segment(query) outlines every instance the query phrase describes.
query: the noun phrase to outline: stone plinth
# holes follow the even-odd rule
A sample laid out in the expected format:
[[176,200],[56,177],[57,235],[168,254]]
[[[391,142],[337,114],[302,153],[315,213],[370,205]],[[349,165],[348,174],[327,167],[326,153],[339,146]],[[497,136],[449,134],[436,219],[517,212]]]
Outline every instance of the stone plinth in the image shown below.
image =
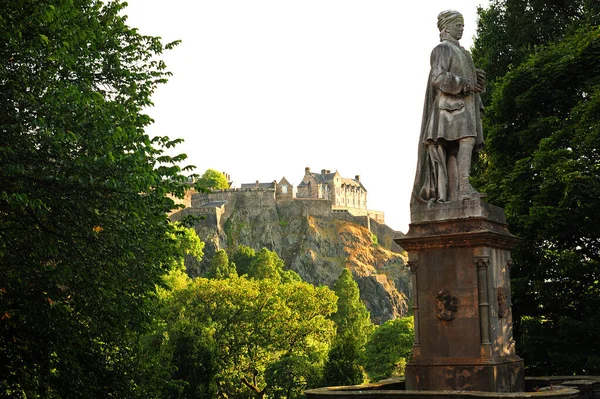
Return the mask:
[[406,390],[471,390],[497,392],[518,392],[524,390],[523,361],[515,352],[512,330],[511,294],[509,272],[511,262],[510,249],[519,240],[508,231],[503,209],[487,204],[478,198],[442,204],[413,205],[408,235],[395,241],[408,251],[413,285],[413,308],[415,320],[415,337],[412,360],[406,367]]

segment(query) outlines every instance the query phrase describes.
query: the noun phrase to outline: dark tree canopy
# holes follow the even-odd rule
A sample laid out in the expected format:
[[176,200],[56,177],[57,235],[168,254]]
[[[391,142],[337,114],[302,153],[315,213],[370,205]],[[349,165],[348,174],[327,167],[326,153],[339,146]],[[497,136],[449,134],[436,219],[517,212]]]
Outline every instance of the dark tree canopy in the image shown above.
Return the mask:
[[[514,265],[511,270],[517,351],[524,359],[529,374],[600,373],[600,344],[594,336],[600,329],[600,318],[596,310],[600,305],[600,220],[597,210],[600,205],[600,34],[597,2],[586,1],[560,2],[495,1],[490,9],[480,11],[479,37],[475,44],[476,63],[490,66],[495,84],[487,105],[484,123],[486,147],[473,183],[489,195],[489,201],[506,209],[510,231],[524,239],[513,251]],[[494,12],[502,17],[494,23]],[[525,24],[524,15],[530,17],[530,24]]]
[[133,385],[128,358],[132,335],[145,329],[149,317],[148,308],[165,271],[171,267],[176,246],[166,215],[175,205],[165,194],[183,195],[184,179],[176,163],[186,157],[166,157],[162,150],[177,143],[165,137],[150,138],[143,132],[152,119],[142,113],[157,85],[167,80],[165,65],[155,57],[174,44],[163,45],[159,38],[144,36],[128,26],[122,12],[124,5],[117,1],[74,0],[70,1],[7,0],[2,3],[0,30],[0,218],[0,390],[11,396],[42,397],[129,397]]
[[594,0],[492,0],[488,9],[478,8],[479,17],[477,35],[472,53],[475,64],[487,72],[487,95],[484,94],[484,99],[490,100],[495,87],[495,81],[506,74],[512,67],[516,67],[523,62],[535,51],[537,47],[560,39],[577,27],[584,25],[596,25],[600,20],[600,3]]

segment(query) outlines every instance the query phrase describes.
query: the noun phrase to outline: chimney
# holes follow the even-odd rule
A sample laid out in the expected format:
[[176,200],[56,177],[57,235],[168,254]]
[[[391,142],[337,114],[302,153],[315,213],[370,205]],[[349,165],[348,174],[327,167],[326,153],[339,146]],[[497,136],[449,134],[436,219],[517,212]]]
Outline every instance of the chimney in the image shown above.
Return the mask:
[[360,182],[360,175],[355,175],[355,180],[358,182]]
[[324,169],[322,169],[321,172],[322,175],[324,175],[328,172]]
[[305,167],[305,174],[309,174],[310,172],[310,168],[309,167]]

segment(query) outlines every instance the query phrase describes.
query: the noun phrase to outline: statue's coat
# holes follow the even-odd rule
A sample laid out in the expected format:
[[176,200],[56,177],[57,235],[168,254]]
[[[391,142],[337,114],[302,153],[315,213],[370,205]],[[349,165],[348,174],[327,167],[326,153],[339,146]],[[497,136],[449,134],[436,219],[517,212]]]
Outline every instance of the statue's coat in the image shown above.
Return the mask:
[[477,83],[476,69],[468,51],[461,47],[458,42],[451,39],[446,39],[433,49],[430,59],[431,68],[425,97],[419,143],[418,162],[413,191],[412,201],[426,202],[432,199],[436,200],[442,197],[437,191],[437,179],[447,179],[446,154],[446,149],[449,144],[464,137],[476,137],[475,150],[481,149],[483,142],[481,118],[482,103],[479,93],[474,93],[469,90]]

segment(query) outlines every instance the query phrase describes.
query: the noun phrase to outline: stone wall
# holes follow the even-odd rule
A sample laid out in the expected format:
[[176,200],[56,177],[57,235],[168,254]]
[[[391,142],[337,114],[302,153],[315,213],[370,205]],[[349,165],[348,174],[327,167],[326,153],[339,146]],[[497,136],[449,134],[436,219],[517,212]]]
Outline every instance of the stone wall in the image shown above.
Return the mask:
[[201,207],[197,208],[193,207],[188,207],[173,213],[169,218],[174,222],[181,221],[184,217],[189,216],[196,216],[204,218],[205,223],[211,224],[219,227],[220,221],[225,207],[218,208],[208,207]]
[[[395,231],[385,224],[384,212],[354,208],[343,208],[333,206],[332,201],[327,199],[291,198],[287,196],[278,199],[274,190],[254,189],[233,189],[207,193],[198,193],[194,191],[192,194],[186,195],[187,201],[191,204],[191,208],[186,208],[186,214],[200,214],[213,219],[222,230],[223,226],[222,220],[229,217],[234,207],[228,202],[233,201],[240,202],[251,207],[272,207],[284,204],[286,205],[277,207],[281,217],[286,218],[301,216],[329,217],[358,224],[368,229],[377,236],[379,243],[397,252],[403,251],[393,240],[403,233]],[[221,207],[202,207],[203,204],[218,201],[228,201]],[[194,213],[188,209],[198,209]]]

